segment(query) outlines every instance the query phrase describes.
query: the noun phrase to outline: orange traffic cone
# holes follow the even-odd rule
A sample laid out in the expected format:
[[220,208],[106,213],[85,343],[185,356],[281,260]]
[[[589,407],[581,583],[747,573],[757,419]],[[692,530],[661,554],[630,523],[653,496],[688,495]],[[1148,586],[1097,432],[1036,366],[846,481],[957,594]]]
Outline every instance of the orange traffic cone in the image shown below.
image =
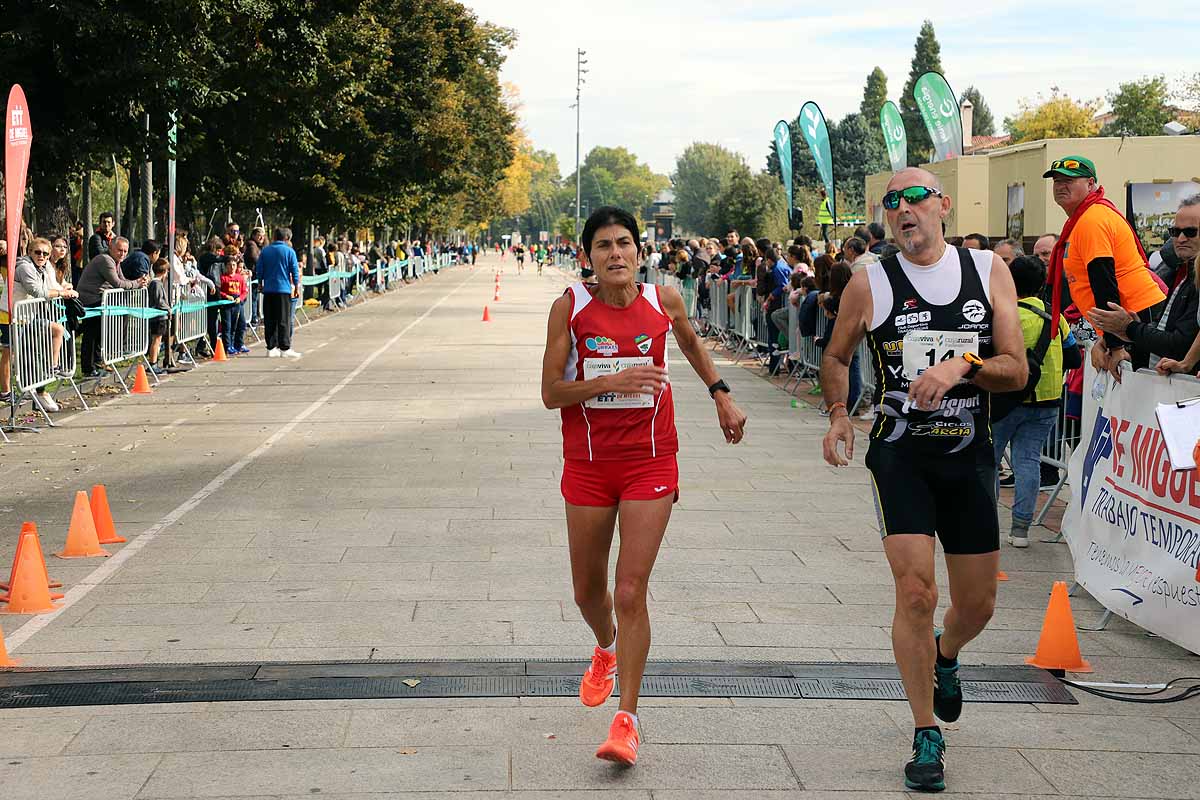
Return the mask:
[[0,667],[8,667],[19,666],[20,662],[11,658],[8,654],[6,646],[3,637],[2,632],[0,632]]
[[223,362],[228,360],[222,339],[218,338],[214,350],[214,355],[212,360],[216,362]]
[[[23,558],[23,550],[28,546],[36,552],[36,558],[42,563],[42,570],[46,570],[45,561],[38,538],[36,524],[27,520],[22,526],[8,582],[0,582],[0,587],[6,594],[0,597],[0,601],[8,602],[7,594],[16,580],[18,568]],[[49,589],[61,588],[63,584],[58,581],[53,581],[49,578],[47,570],[45,580]],[[63,594],[51,592],[51,599],[56,600],[62,598]]]
[[123,543],[127,540],[116,533],[106,492],[106,487],[102,485],[94,485],[92,491],[90,506],[99,544],[108,544]]
[[1067,583],[1057,580],[1053,586],[1036,653],[1034,657],[1026,659],[1026,663],[1048,670],[1057,670],[1086,673],[1092,671],[1090,665],[1082,659],[1075,626],[1069,600]]
[[500,301],[499,288],[497,287],[494,293],[494,296],[493,301],[496,302]]
[[485,304],[482,319],[483,322],[490,322],[491,320],[488,308]]
[[59,606],[54,603],[49,588],[49,582],[47,570],[37,538],[36,530],[29,522],[30,528],[24,527],[18,544],[8,595],[4,598],[7,604],[0,613],[31,614],[48,613],[56,610]]
[[86,491],[77,492],[65,548],[55,555],[61,558],[80,558],[111,555],[100,547]]
[[147,375],[143,365],[139,363],[136,370],[134,384],[131,390],[131,394],[152,394],[152,389],[150,388]]
[[998,570],[997,580],[1001,582],[1008,581],[1010,577],[1002,570]]

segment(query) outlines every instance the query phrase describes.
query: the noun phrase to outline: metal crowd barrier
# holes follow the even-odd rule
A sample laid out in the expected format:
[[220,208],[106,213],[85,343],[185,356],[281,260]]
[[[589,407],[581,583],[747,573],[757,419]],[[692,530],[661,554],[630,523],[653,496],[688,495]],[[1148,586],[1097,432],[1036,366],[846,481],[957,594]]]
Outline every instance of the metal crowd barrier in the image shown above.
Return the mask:
[[[107,289],[103,292],[101,306],[102,329],[101,346],[102,364],[114,367],[113,372],[124,390],[129,393],[128,378],[138,363],[142,363],[156,384],[158,380],[146,356],[150,339],[150,317],[141,312],[149,311],[148,291],[145,287],[134,289]],[[124,362],[129,362],[124,376],[116,366]]]
[[[38,298],[30,298],[15,303],[10,327],[13,370],[15,381],[14,391],[19,395],[29,391],[34,405],[50,427],[54,426],[36,391],[56,381],[68,382],[86,411],[88,407],[73,378],[76,366],[76,352],[73,336],[64,324],[65,312],[61,301]],[[56,327],[62,331],[61,341],[55,354],[54,331]]]
[[207,313],[205,300],[201,297],[196,297],[185,294],[175,307],[176,343],[183,346],[185,360],[191,363],[195,362],[188,344],[205,336],[207,331]]
[[243,321],[247,331],[254,337],[255,341],[261,342],[262,340],[257,331],[257,326],[251,323],[256,319],[257,303],[256,304],[257,297],[253,287],[259,282],[256,280],[249,280],[247,290],[247,296],[243,303]]

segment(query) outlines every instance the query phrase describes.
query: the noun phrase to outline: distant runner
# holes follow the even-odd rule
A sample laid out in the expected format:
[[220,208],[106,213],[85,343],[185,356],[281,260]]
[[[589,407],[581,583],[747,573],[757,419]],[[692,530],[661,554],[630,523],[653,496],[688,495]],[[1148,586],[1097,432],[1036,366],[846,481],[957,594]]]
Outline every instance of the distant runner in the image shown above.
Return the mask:
[[[999,530],[996,505],[996,466],[989,424],[990,392],[1013,391],[1024,387],[1028,372],[1013,279],[1004,262],[993,253],[948,246],[941,227],[952,205],[935,176],[924,170],[911,168],[895,173],[882,200],[899,253],[855,274],[842,295],[837,324],[824,354],[820,379],[832,426],[824,440],[824,458],[830,465],[845,466],[853,454],[854,431],[846,408],[851,360],[864,335],[868,340],[880,395],[865,462],[871,474],[884,547],[896,585],[896,607],[892,630],[894,652],[915,722],[912,757],[905,766],[905,786],[918,791],[943,791],[945,741],[934,717],[953,723],[961,714],[962,696],[957,657],[961,649],[984,629],[993,614],[999,561]],[[935,534],[943,542],[952,602],[944,617],[944,632],[933,629],[938,593],[935,577]]]
[[[628,765],[636,763],[639,742],[637,701],[650,643],[650,624],[646,603],[648,581],[678,493],[677,437],[667,363],[667,334],[673,332],[677,344],[713,397],[721,430],[729,444],[741,442],[746,421],[689,322],[681,295],[674,288],[636,283],[640,234],[636,219],[624,210],[605,206],[589,216],[582,233],[583,250],[596,273],[597,284],[574,283],[551,307],[542,378],[542,399],[547,408],[561,410],[565,460],[561,485],[565,503],[575,601],[597,640],[591,665],[581,680],[580,697],[586,706],[599,706],[610,697],[618,674],[622,685],[619,710],[596,757]],[[615,525],[619,518],[621,533],[614,590],[608,591],[608,566]]]

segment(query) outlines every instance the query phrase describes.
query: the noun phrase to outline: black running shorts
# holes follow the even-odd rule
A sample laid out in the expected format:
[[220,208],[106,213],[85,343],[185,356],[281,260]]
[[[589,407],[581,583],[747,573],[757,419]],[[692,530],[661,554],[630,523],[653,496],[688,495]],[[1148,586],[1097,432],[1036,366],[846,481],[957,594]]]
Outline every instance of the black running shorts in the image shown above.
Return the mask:
[[929,456],[908,448],[872,441],[864,461],[872,475],[874,500],[882,536],[905,534],[938,535],[946,554],[963,555],[990,553],[999,550],[999,529],[996,500],[996,465],[991,447],[975,447],[962,454]]

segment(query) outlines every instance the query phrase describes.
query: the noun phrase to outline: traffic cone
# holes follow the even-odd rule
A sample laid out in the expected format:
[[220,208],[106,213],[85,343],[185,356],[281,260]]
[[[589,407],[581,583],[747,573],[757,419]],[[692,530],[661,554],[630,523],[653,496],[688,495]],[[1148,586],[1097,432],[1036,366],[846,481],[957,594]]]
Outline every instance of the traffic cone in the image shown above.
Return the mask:
[[214,355],[212,360],[216,362],[223,362],[228,360],[224,347],[223,342],[220,338],[218,338],[214,350]]
[[491,320],[488,308],[485,304],[482,319],[483,322],[490,322]]
[[[23,557],[23,551],[27,545],[35,551],[37,559],[41,561],[42,569],[46,570],[44,557],[42,553],[35,523],[26,521],[22,526],[8,582],[0,582],[0,587],[6,594],[0,597],[0,601],[7,602],[7,595],[16,579],[18,569]],[[61,588],[63,584],[58,581],[52,581],[46,572],[46,582],[49,589]],[[51,592],[51,600],[62,599],[63,594]]]
[[86,492],[78,491],[76,495],[69,531],[64,549],[55,555],[61,558],[80,558],[111,555],[100,547],[91,510]]
[[1008,575],[1002,570],[998,570],[997,580],[1000,582],[1008,581],[1009,579]]
[[36,614],[54,612],[59,606],[54,603],[49,587],[48,573],[37,538],[36,529],[32,527],[32,522],[27,529],[24,525],[18,544],[8,595],[4,598],[6,605],[0,613],[23,614]]
[[106,487],[102,485],[94,485],[91,492],[90,505],[99,544],[108,544],[123,543],[127,540],[116,533],[106,492]]
[[500,301],[499,288],[497,287],[494,293],[493,301],[496,302]]
[[147,375],[144,366],[139,363],[136,370],[134,384],[131,390],[131,394],[152,394],[152,390],[149,385]]
[[6,646],[3,637],[2,632],[0,632],[0,667],[12,667],[19,666],[20,662],[11,658],[8,654]]
[[1067,583],[1057,580],[1053,586],[1036,653],[1032,658],[1026,659],[1026,663],[1045,669],[1085,673],[1093,671],[1091,667],[1081,656],[1076,629],[1070,606]]

